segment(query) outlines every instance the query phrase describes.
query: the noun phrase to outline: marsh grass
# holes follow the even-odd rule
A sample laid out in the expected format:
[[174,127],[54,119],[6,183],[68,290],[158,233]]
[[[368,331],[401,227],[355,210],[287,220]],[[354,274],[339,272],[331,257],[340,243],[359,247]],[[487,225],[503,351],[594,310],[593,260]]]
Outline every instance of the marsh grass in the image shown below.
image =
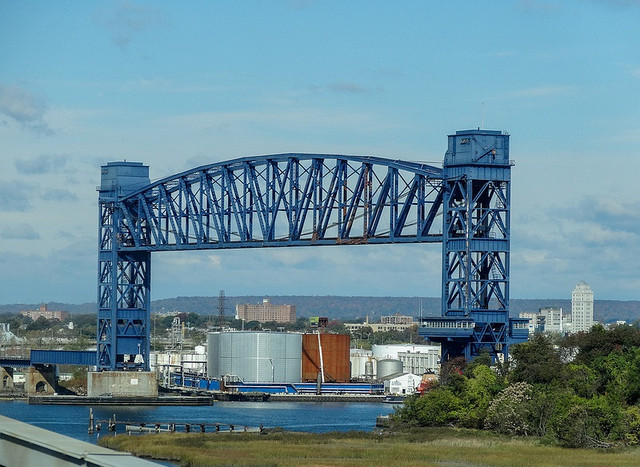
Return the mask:
[[105,437],[100,440],[101,445],[140,456],[176,461],[185,466],[233,465],[288,466],[310,465],[317,466],[359,466],[382,465],[407,466],[433,466],[454,465],[462,467],[483,466],[640,466],[640,448],[621,448],[606,450],[569,449],[546,445],[535,439],[502,437],[489,432],[447,428],[423,428],[390,433],[336,432],[322,434],[274,432],[265,435],[216,433],[121,435]]

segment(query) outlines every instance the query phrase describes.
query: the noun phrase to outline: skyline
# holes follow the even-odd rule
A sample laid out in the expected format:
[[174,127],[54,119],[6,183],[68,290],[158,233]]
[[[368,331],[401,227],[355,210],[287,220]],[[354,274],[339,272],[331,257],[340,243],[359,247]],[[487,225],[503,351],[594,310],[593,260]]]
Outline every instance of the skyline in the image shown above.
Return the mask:
[[[632,258],[640,258],[640,195],[636,186],[640,165],[640,67],[639,39],[640,2],[630,0],[549,2],[532,0],[499,4],[491,2],[342,2],[302,0],[275,2],[172,2],[104,1],[43,3],[0,1],[0,153],[4,162],[0,180],[0,303],[87,302],[96,301],[99,166],[122,159],[149,164],[152,181],[205,164],[252,155],[299,152],[371,155],[441,165],[449,133],[477,127],[507,131],[511,135],[512,183],[510,297],[515,298],[569,298],[576,283],[585,280],[598,300],[640,300],[640,276]],[[441,244],[399,245],[153,253],[151,300],[181,296],[215,296],[221,288],[229,295],[264,295],[441,296]]]

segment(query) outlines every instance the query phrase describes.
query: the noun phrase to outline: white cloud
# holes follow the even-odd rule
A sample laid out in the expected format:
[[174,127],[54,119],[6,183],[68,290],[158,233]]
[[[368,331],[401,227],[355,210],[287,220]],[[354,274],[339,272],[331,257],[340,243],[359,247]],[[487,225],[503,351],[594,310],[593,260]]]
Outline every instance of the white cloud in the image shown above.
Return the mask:
[[44,135],[50,135],[54,133],[44,119],[44,115],[47,109],[47,105],[42,98],[38,97],[23,87],[15,85],[11,86],[7,86],[0,83],[0,114],[4,115],[22,126],[22,128]]

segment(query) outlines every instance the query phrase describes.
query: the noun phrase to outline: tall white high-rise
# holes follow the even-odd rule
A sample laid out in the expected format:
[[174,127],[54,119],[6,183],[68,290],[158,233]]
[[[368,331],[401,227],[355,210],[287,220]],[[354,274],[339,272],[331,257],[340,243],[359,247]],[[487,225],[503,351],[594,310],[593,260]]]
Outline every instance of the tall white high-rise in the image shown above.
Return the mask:
[[589,286],[584,281],[580,281],[576,286],[572,293],[572,332],[589,331],[593,325],[593,305],[594,303],[593,292]]

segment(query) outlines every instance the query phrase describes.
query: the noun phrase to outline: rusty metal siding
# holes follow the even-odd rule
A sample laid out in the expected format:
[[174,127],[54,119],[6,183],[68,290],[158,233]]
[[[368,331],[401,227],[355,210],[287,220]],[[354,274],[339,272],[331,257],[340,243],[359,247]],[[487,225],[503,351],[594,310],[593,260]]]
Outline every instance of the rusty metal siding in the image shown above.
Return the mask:
[[[322,361],[324,368],[324,378],[325,382],[349,382],[351,374],[350,363],[350,336],[342,334],[319,334],[321,342],[322,352]],[[302,378],[303,382],[317,381],[318,375],[320,371],[321,364],[318,334],[304,334],[302,337]]]

